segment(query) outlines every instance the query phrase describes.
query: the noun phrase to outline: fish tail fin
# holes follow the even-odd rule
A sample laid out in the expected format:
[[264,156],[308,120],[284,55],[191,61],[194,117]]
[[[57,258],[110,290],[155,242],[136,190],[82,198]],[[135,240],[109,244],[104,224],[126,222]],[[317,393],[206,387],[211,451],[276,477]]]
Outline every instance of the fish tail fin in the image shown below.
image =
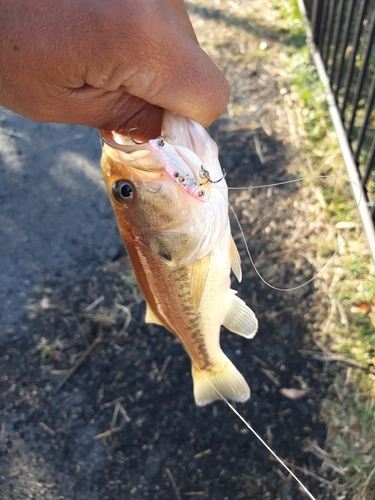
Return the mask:
[[220,394],[225,398],[238,402],[244,402],[250,398],[250,389],[246,381],[242,375],[228,358],[222,352],[222,360],[218,363],[208,370],[200,370],[193,363],[192,370],[195,403],[199,406],[203,406],[217,400],[221,399]]

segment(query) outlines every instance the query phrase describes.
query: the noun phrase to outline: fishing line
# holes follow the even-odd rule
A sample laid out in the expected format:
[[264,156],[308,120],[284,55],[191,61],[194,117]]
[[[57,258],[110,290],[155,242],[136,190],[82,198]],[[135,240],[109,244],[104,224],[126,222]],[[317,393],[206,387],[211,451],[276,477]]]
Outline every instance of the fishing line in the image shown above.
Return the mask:
[[233,412],[244,424],[253,434],[261,443],[272,455],[284,468],[293,478],[303,490],[311,500],[317,500],[310,492],[307,488],[302,482],[281,459],[262,438],[245,419],[233,406],[221,393],[209,379],[200,368],[190,355],[190,353],[184,344],[185,351],[186,350],[194,364],[198,369],[202,375],[206,380],[212,387],[220,397],[228,406]]
[[[320,270],[311,278],[305,282],[295,287],[287,288],[276,287],[269,283],[263,277],[256,266],[254,260],[238,217],[229,201],[227,202],[239,227],[245,246],[247,254],[254,269],[259,278],[269,287],[277,291],[293,291],[303,287],[311,282],[322,273],[339,251],[346,240],[350,230],[354,226],[354,221],[352,220],[346,232],[346,236],[339,244],[335,251]],[[271,454],[293,478],[302,489],[305,494],[312,500],[317,500],[301,481],[283,461],[271,448],[244,418],[221,393],[203,372],[194,361],[195,365],[206,380],[219,396],[242,422]],[[340,180],[351,183],[352,186],[358,188],[359,192],[358,201],[356,205],[357,210],[361,202],[362,196],[361,190],[357,183],[341,177],[330,175],[316,175],[279,182],[253,186],[243,187],[227,187],[231,190],[256,189],[268,188],[285,185],[305,181],[311,179],[325,179],[332,178],[337,181]],[[223,189],[218,186],[214,186],[219,190]],[[185,348],[190,355],[189,350]]]
[[[253,434],[278,462],[293,478],[302,489],[305,494],[312,500],[317,500],[309,491],[302,482],[262,438],[245,419],[221,393],[203,372],[197,364],[193,361],[194,364],[198,369],[205,379],[211,386],[218,395],[227,405],[232,411]],[[263,282],[270,287],[276,290],[283,291],[288,291],[295,290],[305,285],[314,279],[323,270],[338,251],[342,243],[321,270],[312,278],[305,283],[296,287],[289,289],[284,289],[275,287],[267,282],[261,275],[257,269],[247,243],[245,236],[238,218],[231,204],[227,201],[230,208],[234,215],[244,241],[247,253],[256,273]],[[275,183],[256,186],[247,187],[247,189],[257,189],[278,186],[294,182],[297,182],[308,179],[309,177],[296,179]],[[213,183],[208,174],[207,178],[208,182],[214,184],[217,189],[221,190],[221,188],[215,184],[225,178],[225,172],[223,177]],[[334,176],[313,176],[310,178],[323,178],[332,177]],[[236,190],[244,189],[244,187],[232,187],[228,189]],[[193,359],[186,345],[183,346],[192,360]],[[355,183],[351,183],[356,185],[358,187]]]
[[[256,265],[248,244],[243,230],[237,215],[229,200],[227,202],[239,228],[245,247],[247,254],[256,274],[263,283],[270,288],[276,291],[285,292],[290,292],[295,291],[307,285],[316,279],[328,266],[340,250],[342,246],[347,241],[347,236],[354,225],[354,221],[351,222],[345,234],[345,236],[339,243],[335,251],[329,258],[322,268],[309,279],[301,284],[289,288],[277,287],[268,282],[262,275]],[[335,179],[336,181],[341,180],[349,183],[358,188],[359,192],[358,201],[356,207],[358,209],[361,202],[362,196],[361,190],[358,184],[353,181],[338,176],[330,175],[317,175],[304,177],[273,183],[251,186],[232,187],[226,186],[222,188],[215,183],[218,183],[226,177],[226,172],[223,170],[223,176],[219,179],[213,182],[208,171],[202,165],[201,170],[207,179],[207,183],[214,184],[217,189],[221,190],[225,189],[232,190],[241,190],[245,189],[249,190],[256,189],[261,189],[286,185],[313,179]],[[138,143],[131,137],[131,131],[136,130],[133,128],[129,130],[129,136],[133,142],[140,145],[145,143]]]
[[[257,275],[261,280],[264,283],[273,290],[284,292],[289,292],[297,290],[305,286],[313,281],[323,272],[340,250],[341,246],[346,242],[347,236],[354,225],[354,221],[351,222],[346,232],[346,237],[342,239],[335,251],[320,270],[308,280],[301,284],[290,288],[285,288],[277,287],[268,282],[261,274],[256,266],[251,252],[241,225],[233,207],[228,200],[228,204],[239,227],[241,235],[243,239],[248,257]],[[309,176],[275,183],[245,187],[228,187],[228,189],[237,190],[249,189],[247,190],[266,188],[295,183],[310,179],[326,179],[331,178],[337,180],[342,180],[349,183],[358,188],[359,192],[358,201],[355,207],[358,209],[361,202],[362,196],[360,188],[356,182],[341,177],[330,175],[319,175],[315,176]]]
[[262,444],[282,466],[292,477],[298,484],[310,499],[311,500],[317,500],[310,492],[304,484],[272,449],[267,443],[255,430],[245,419],[233,406],[221,393],[213,383],[209,379],[203,371],[194,360],[190,351],[188,347],[181,341],[182,345],[192,361],[203,377],[205,379],[218,395],[227,405],[232,411],[244,424]]
[[[243,423],[278,462],[292,477],[302,489],[305,494],[312,500],[317,500],[313,495],[296,475],[271,448],[267,443],[221,393],[200,368],[194,360],[193,362],[204,378],[210,385],[218,395],[227,405],[231,410]],[[336,254],[345,240],[342,241],[334,253],[320,271],[314,275],[311,279],[304,283],[295,287],[286,289],[276,287],[268,283],[261,275],[257,268],[247,243],[246,238],[238,218],[232,206],[228,200],[228,204],[240,229],[241,234],[244,241],[247,253],[256,273],[263,282],[269,287],[279,291],[290,291],[298,289],[312,281],[325,269]],[[269,184],[247,187],[247,189],[256,189],[267,188],[299,182],[309,179],[320,179],[333,178],[336,180],[343,180],[351,183],[359,189],[359,186],[355,183],[346,179],[335,176],[321,175],[301,178]],[[229,189],[238,190],[243,190],[245,187],[229,187]],[[188,348],[184,346],[191,359],[193,360]],[[347,232],[352,228],[354,222],[352,221]],[[361,200],[361,192],[359,191],[360,194],[357,209]],[[222,190],[219,186],[215,186],[217,189]]]

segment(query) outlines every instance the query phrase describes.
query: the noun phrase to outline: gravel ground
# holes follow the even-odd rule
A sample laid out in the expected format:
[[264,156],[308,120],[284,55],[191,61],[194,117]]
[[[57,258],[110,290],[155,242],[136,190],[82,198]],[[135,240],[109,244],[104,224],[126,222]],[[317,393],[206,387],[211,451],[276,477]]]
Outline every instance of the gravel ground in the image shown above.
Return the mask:
[[[222,401],[201,409],[194,405],[189,359],[176,339],[159,326],[144,324],[145,305],[137,289],[100,176],[99,165],[100,150],[97,132],[86,128],[32,123],[1,109],[0,114],[0,168],[3,183],[0,220],[0,322],[0,500],[30,498],[36,500],[201,499],[268,499],[295,500],[307,498],[278,463]],[[244,282],[232,285],[258,314],[260,331],[252,342],[222,331],[223,351],[232,358],[251,386],[252,399],[236,408],[301,478],[317,499],[332,499],[329,481],[334,479],[310,450],[313,442],[323,448],[327,432],[318,415],[338,367],[310,359],[308,351],[316,348],[312,338],[314,328],[326,318],[326,299],[317,281],[288,293],[269,288],[257,276],[247,256],[241,234],[233,222],[233,231],[243,259]],[[187,2],[200,41],[225,72],[232,87],[232,99],[227,112],[210,130],[220,149],[222,163],[230,186],[259,185],[298,177],[300,158],[293,148],[280,78],[279,50],[282,39],[272,29],[273,11],[259,2],[211,0],[204,3]],[[314,251],[307,239],[306,208],[311,196],[295,183],[282,187],[232,191],[231,200],[260,273],[275,287],[290,289],[314,275]],[[299,400],[284,396],[280,389],[298,389],[306,392]],[[317,227],[318,234],[324,238],[324,228]]]

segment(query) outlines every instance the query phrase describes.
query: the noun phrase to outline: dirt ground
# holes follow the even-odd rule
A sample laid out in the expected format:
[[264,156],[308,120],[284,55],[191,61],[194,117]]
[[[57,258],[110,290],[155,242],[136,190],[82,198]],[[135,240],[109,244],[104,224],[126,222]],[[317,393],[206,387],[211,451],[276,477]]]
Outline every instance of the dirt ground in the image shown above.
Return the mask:
[[[295,500],[307,498],[279,464],[222,401],[199,409],[194,405],[189,358],[175,338],[161,327],[144,324],[145,305],[136,286],[125,250],[111,228],[111,251],[86,255],[67,272],[55,272],[39,263],[38,279],[19,314],[0,337],[0,500],[48,500],[191,499],[233,500],[250,499]],[[235,406],[282,459],[292,468],[317,499],[332,499],[329,482],[335,478],[311,452],[311,442],[323,448],[327,432],[318,415],[337,371],[345,368],[312,359],[308,352],[317,348],[312,339],[314,328],[326,318],[327,299],[317,281],[291,292],[277,291],[265,285],[257,276],[247,256],[241,235],[233,220],[233,232],[242,256],[244,281],[232,285],[257,314],[260,326],[255,340],[248,341],[222,330],[222,347],[249,382],[252,392],[251,401]],[[200,41],[226,74],[233,93],[227,113],[209,130],[218,143],[229,187],[261,185],[298,178],[301,158],[293,147],[285,104],[279,53],[283,38],[272,30],[272,12],[267,4],[215,0],[187,3]],[[308,201],[298,183],[280,187],[232,191],[231,200],[260,273],[275,287],[292,288],[313,276],[315,249],[305,242],[309,226],[305,212]],[[293,400],[279,392],[282,388],[304,390],[306,396]],[[86,215],[91,233],[103,222]],[[99,203],[110,203],[102,189]],[[61,246],[74,244],[62,234]],[[106,215],[106,224],[115,229],[115,222]]]

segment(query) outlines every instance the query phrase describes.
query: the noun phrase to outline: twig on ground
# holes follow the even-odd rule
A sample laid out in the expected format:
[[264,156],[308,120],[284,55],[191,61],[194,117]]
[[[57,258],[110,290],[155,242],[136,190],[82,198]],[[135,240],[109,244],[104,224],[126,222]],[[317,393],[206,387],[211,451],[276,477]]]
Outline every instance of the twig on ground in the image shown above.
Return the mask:
[[294,469],[304,473],[305,474],[310,476],[321,482],[330,486],[332,486],[332,482],[312,472],[307,469],[300,467],[286,460],[282,460],[286,465],[292,469]]
[[124,408],[121,404],[120,402],[119,404],[119,411],[120,413],[123,417],[125,423],[129,423],[131,420]]
[[104,296],[103,295],[99,297],[86,307],[84,310],[86,313],[89,312],[102,302],[105,300]]
[[265,165],[267,161],[262,152],[262,149],[261,144],[259,139],[258,134],[255,133],[254,136],[254,142],[256,151],[260,161],[261,165]]
[[172,356],[167,356],[167,357],[162,367],[159,372],[158,377],[157,375],[156,382],[160,383],[159,382],[161,381],[164,374],[172,358]]
[[203,457],[204,456],[208,455],[212,453],[212,450],[211,449],[207,449],[203,451],[195,455],[194,454],[194,459],[198,459]]
[[314,351],[301,349],[300,348],[299,352],[304,355],[310,355],[313,359],[325,362],[343,362],[354,366],[363,370],[368,369],[363,364],[354,360],[345,357],[341,355],[334,355],[333,353],[325,355],[322,355]]
[[278,379],[268,370],[264,368],[260,368],[260,371],[266,375],[278,388],[280,385],[280,383]]
[[119,405],[121,405],[120,401],[119,403],[118,401],[115,406],[115,407],[112,419],[111,426],[111,430],[115,429],[116,428],[116,424],[119,410]]
[[43,422],[39,422],[39,426],[46,432],[53,437],[56,435],[56,432],[48,426]]
[[166,468],[165,470],[169,480],[175,493],[178,500],[182,500],[182,499],[179,493],[176,483],[172,474],[169,468]]
[[125,398],[125,396],[119,396],[121,397],[117,398],[114,400],[110,402],[105,403],[103,406],[105,408],[107,408],[111,406],[115,405],[119,402],[123,401]]
[[116,303],[115,306],[116,306],[118,310],[120,310],[125,313],[126,317],[125,321],[122,327],[111,341],[109,345],[112,346],[116,343],[117,339],[126,331],[132,319],[131,311],[131,307],[134,305],[134,301],[127,306],[124,306],[121,304]]
[[81,336],[83,339],[86,345],[86,348],[89,348],[90,345],[88,340],[87,337],[84,332],[80,321],[77,315],[74,310],[73,304],[72,302],[71,311],[73,316],[77,323]]
[[375,473],[375,466],[370,473],[367,477],[367,478],[362,488],[362,495],[364,496],[372,478],[372,477]]
[[102,433],[95,436],[94,435],[94,439],[98,439],[97,440],[106,438],[117,432],[121,432],[123,428],[123,425],[121,425],[115,428],[111,429],[110,429]]
[[[114,434],[122,431],[126,423],[129,423],[131,420],[123,407],[120,401],[124,398],[119,398],[116,400],[106,404],[107,407],[115,403],[115,407],[112,418],[111,427],[110,429],[102,433],[95,436],[94,439],[104,439]],[[120,425],[116,427],[117,420],[119,412],[123,418]]]
[[99,333],[97,337],[89,346],[83,353],[78,360],[70,370],[67,373],[54,390],[53,394],[56,395],[59,391],[65,384],[73,374],[85,360],[96,347],[102,340],[102,329],[103,328],[99,327]]

